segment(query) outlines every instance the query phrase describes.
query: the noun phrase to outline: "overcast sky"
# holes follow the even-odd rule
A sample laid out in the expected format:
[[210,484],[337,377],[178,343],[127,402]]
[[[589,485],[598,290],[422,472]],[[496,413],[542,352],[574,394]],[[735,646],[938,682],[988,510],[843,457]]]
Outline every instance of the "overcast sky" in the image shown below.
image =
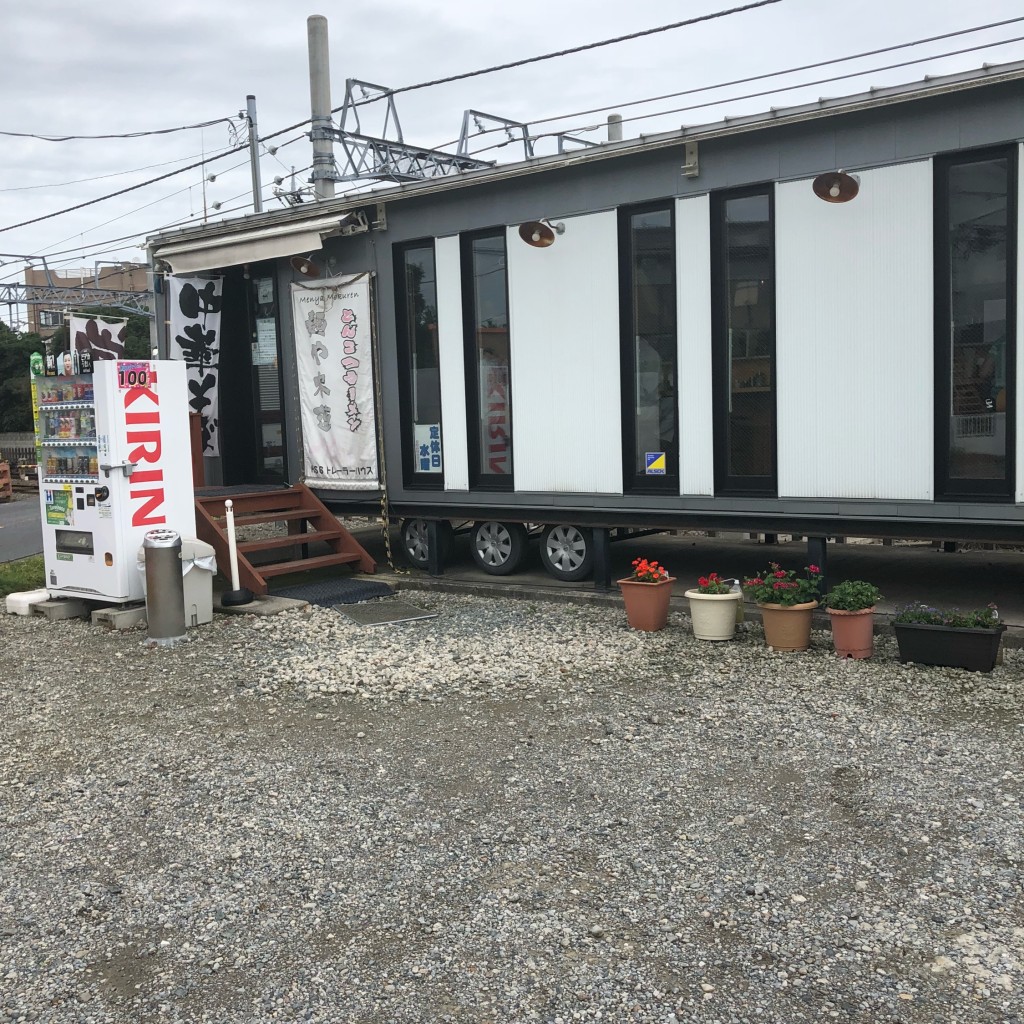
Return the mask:
[[[306,16],[323,13],[329,20],[333,106],[341,105],[348,76],[394,88],[550,52],[741,5],[745,0],[618,2],[599,0],[352,0],[305,7],[280,0],[181,0],[157,5],[119,0],[76,5],[66,0],[6,4],[0,94],[5,96],[0,131],[78,135],[143,132],[239,115],[247,93],[255,93],[261,137],[309,117]],[[665,33],[395,97],[407,143],[437,147],[458,139],[464,109],[472,108],[528,122],[715,84],[1022,16],[1020,0],[859,0],[855,3],[784,0],[770,6]],[[105,195],[230,148],[229,125],[134,139],[62,142],[0,137],[0,229]],[[624,116],[649,115],[623,125],[626,136],[667,129],[804,101],[1024,58],[1021,40],[887,71],[881,66],[1024,35],[1024,20],[1011,25],[769,81],[620,109]],[[93,267],[97,260],[143,259],[144,236],[168,225],[204,216],[204,171],[197,168],[121,196],[21,228],[0,232],[0,253],[48,258],[55,268]],[[205,205],[211,221],[251,200],[247,155],[242,152],[206,166]],[[282,206],[272,197],[273,177],[300,168],[299,184],[306,184],[311,146],[298,129],[274,140],[281,150],[261,157],[266,209]],[[727,97],[852,72],[868,72],[862,76],[749,99]],[[604,121],[605,111],[544,124],[536,130],[583,128]],[[25,261],[0,255],[0,280],[21,280]],[[723,105],[656,116],[657,112],[718,98]],[[362,110],[364,133],[378,134],[377,106]],[[486,154],[503,162],[522,157],[522,147],[507,146]],[[539,153],[554,151],[551,140],[537,144]],[[603,129],[583,136],[602,140]]]

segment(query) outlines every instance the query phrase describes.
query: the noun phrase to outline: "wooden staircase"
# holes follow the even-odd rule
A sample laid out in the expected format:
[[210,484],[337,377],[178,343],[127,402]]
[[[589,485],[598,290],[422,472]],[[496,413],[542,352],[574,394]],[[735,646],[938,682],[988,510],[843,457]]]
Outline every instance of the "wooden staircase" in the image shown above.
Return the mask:
[[[225,517],[225,500],[232,500],[236,530],[240,532],[244,526],[280,523],[286,524],[287,534],[249,540],[239,540],[237,547],[239,585],[259,595],[268,594],[268,578],[331,566],[350,565],[368,573],[375,572],[375,561],[307,486],[299,485],[276,490],[195,497],[197,536],[214,548],[219,566],[226,577],[230,575],[229,550]],[[308,544],[326,543],[329,554],[308,557]],[[285,560],[253,560],[253,555],[272,552],[283,556]]]

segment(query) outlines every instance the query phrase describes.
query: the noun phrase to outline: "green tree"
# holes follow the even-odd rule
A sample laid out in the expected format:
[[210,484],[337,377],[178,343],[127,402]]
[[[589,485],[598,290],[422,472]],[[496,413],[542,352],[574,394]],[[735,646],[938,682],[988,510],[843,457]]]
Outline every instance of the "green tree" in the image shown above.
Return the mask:
[[[113,319],[127,317],[125,348],[125,357],[133,359],[149,359],[151,354],[150,327],[150,318],[144,315],[131,313],[112,307],[96,306],[76,311],[92,316],[98,316]],[[55,331],[51,339],[52,352],[62,352],[70,349],[68,324],[66,324]]]
[[0,321],[0,432],[16,432],[31,431],[33,427],[31,402],[29,357],[34,350],[42,354],[45,350],[44,342],[37,334],[16,332]]

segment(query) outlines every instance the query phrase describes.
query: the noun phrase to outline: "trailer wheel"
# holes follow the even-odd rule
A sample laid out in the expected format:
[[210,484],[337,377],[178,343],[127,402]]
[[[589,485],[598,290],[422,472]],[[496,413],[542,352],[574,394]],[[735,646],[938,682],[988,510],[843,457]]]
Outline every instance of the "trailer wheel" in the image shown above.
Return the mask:
[[570,525],[558,525],[545,528],[541,536],[539,548],[542,563],[549,573],[557,579],[566,582],[578,581],[589,577],[592,572],[594,556],[591,530]]
[[526,547],[526,532],[521,524],[490,521],[482,521],[474,524],[471,536],[471,553],[476,564],[488,574],[501,576],[514,572],[522,562]]
[[[402,521],[400,531],[402,548],[408,561],[416,568],[425,569],[429,568],[429,543],[428,520],[420,518],[409,518]],[[447,559],[451,549],[453,533],[451,525],[447,520],[439,521],[439,531],[441,542],[441,557],[442,563]]]

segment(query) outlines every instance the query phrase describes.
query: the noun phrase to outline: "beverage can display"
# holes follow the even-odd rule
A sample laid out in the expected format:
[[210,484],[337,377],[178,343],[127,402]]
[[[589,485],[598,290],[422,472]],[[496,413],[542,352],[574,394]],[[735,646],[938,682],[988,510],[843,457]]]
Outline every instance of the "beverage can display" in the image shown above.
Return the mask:
[[81,374],[93,374],[93,357],[90,350],[82,350],[79,354],[79,369]]
[[44,375],[44,362],[43,355],[37,351],[30,354],[30,371],[33,376],[39,376]]

